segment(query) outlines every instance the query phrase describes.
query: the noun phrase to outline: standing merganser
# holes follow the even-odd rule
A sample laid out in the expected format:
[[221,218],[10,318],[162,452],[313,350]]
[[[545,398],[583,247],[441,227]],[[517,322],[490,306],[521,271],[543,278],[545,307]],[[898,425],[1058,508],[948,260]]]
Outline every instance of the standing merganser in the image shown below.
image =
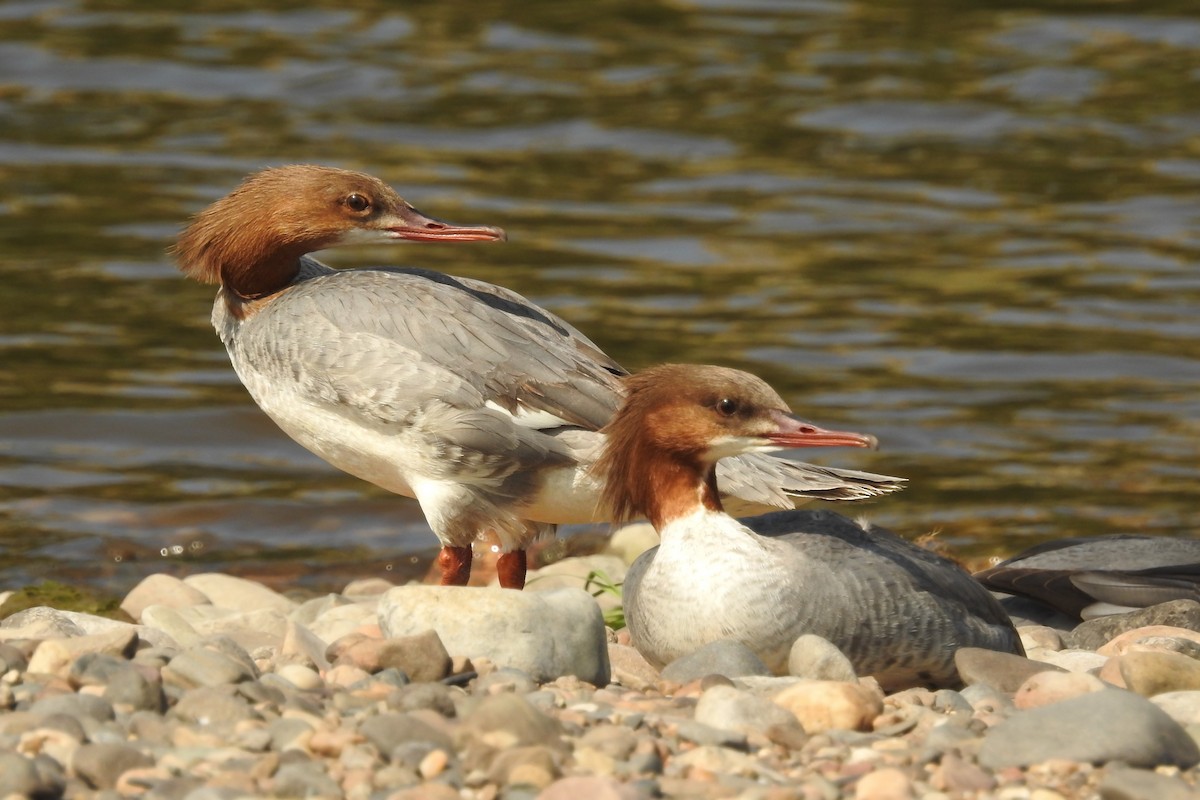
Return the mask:
[[[571,325],[503,287],[425,270],[390,268],[335,270],[308,256],[310,252],[339,245],[404,241],[504,241],[500,228],[454,226],[423,216],[384,183],[367,174],[310,165],[264,169],[196,216],[173,248],[181,271],[194,279],[220,285],[211,318],[238,375],[257,404],[293,439],[336,467],[397,494],[416,498],[442,546],[438,559],[443,584],[465,584],[469,576],[473,541],[484,532],[494,531],[504,552],[497,565],[501,586],[523,587],[526,546],[559,524],[608,521],[612,516],[599,502],[601,486],[589,472],[603,438],[598,432],[620,404],[623,369]],[[900,489],[903,479],[755,456],[732,463],[723,478],[735,500],[760,512],[809,498],[854,500]]]
[[605,483],[604,498],[618,519],[645,516],[660,533],[661,545],[642,554],[628,571],[624,585],[624,610],[633,645],[657,668],[716,640],[731,637],[747,645],[776,673],[785,674],[791,646],[801,634],[816,633],[840,647],[860,675],[874,675],[885,688],[961,685],[953,660],[954,650],[967,646],[1023,653],[1017,633],[995,598],[956,564],[881,529],[869,529],[831,512],[782,511],[740,521],[724,513],[719,491],[717,459],[790,447],[840,445],[873,447],[875,438],[855,433],[824,430],[797,420],[777,393],[755,376],[727,368],[665,365],[625,378],[627,393],[623,406],[604,430],[608,438],[594,469]]

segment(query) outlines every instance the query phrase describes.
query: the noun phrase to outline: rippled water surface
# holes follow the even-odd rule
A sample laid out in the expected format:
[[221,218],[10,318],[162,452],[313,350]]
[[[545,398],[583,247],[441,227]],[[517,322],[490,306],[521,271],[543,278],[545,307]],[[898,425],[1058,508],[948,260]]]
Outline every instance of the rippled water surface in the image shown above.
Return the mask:
[[333,471],[286,439],[248,400],[208,322],[213,290],[182,279],[164,252],[187,217],[263,165],[312,160],[374,172],[435,217],[505,226],[508,245],[357,249],[326,254],[338,266],[404,262],[502,283],[561,313],[631,369],[666,360],[717,362],[759,372],[812,421],[876,433],[881,452],[822,451],[819,461],[910,477],[910,489],[867,506],[871,518],[913,536],[935,529],[957,553],[982,557],[1055,536],[1136,531],[1188,536],[1196,529],[1200,404],[1200,10],[1185,2],[1116,3],[790,0],[560,3],[538,2],[292,3],[15,0],[0,7],[0,587],[48,576],[125,589],[147,571],[221,569],[324,588],[358,577],[418,572],[435,543],[415,505]]

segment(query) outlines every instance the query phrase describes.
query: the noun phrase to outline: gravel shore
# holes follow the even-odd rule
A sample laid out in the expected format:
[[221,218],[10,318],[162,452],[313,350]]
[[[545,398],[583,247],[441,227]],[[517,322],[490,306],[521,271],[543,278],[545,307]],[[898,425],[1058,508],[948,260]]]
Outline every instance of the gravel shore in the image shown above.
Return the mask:
[[911,689],[886,696],[870,678],[856,678],[822,639],[798,644],[792,677],[769,677],[752,653],[725,642],[656,671],[618,634],[605,627],[598,602],[580,587],[594,568],[619,579],[622,559],[604,555],[568,560],[531,576],[529,591],[359,582],[333,594],[299,601],[252,581],[221,574],[152,575],[128,593],[121,606],[134,623],[45,607],[27,608],[0,622],[0,797],[215,799],[253,797],[558,799],[715,798],[900,800],[904,798],[1141,798],[1157,800],[1196,797],[1200,749],[1200,604],[1185,600],[1075,626],[1053,617],[1016,620],[1030,658],[973,650],[958,652],[962,690]]

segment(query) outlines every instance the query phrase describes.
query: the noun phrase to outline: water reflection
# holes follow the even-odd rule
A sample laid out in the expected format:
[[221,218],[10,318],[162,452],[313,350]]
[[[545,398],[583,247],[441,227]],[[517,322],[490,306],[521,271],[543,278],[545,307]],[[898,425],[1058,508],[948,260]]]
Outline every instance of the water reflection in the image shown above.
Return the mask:
[[0,5],[0,572],[6,584],[51,574],[124,587],[148,569],[229,568],[324,587],[361,572],[394,575],[434,543],[415,507],[334,472],[284,439],[249,403],[207,322],[212,290],[181,280],[163,252],[185,218],[267,163],[316,161],[366,169],[397,185],[417,206],[439,217],[504,225],[512,240],[503,248],[378,248],[329,254],[336,265],[404,262],[503,283],[562,313],[630,368],[668,359],[723,363],[759,371],[813,420],[877,433],[883,452],[820,454],[823,461],[909,476],[910,490],[869,507],[872,517],[914,535],[935,527],[959,553],[990,554],[1056,535],[1132,531],[1192,535],[1200,388],[1200,161],[1196,83],[1200,78],[1200,15],[1186,4],[1157,0],[1111,15],[1045,0],[997,9],[977,3],[686,0],[670,2],[427,4],[402,10],[318,2],[266,10],[234,0],[149,11],[114,2],[41,0]]

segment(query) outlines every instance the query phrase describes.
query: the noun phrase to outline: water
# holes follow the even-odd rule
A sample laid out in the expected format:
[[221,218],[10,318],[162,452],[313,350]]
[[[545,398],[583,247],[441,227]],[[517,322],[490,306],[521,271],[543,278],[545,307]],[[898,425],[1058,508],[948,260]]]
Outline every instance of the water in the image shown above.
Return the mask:
[[761,373],[814,422],[877,434],[881,452],[822,451],[813,460],[910,477],[909,490],[865,507],[873,519],[914,537],[934,530],[955,553],[980,558],[1057,536],[1139,531],[1188,537],[1195,531],[1200,399],[1200,13],[1190,3],[896,2],[686,0],[664,3],[439,2],[394,11],[390,4],[208,2],[147,5],[116,0],[38,0],[0,4],[0,587],[50,577],[121,590],[149,571],[229,570],[281,583],[335,588],[350,577],[419,575],[435,543],[415,506],[333,471],[283,437],[247,399],[207,321],[213,290],[181,279],[165,251],[185,219],[262,165],[309,161],[367,170],[394,184],[423,211],[454,221],[503,225],[511,237],[505,246],[419,246],[329,252],[336,266],[405,262],[505,284],[565,316],[631,369],[666,360],[721,363]]

